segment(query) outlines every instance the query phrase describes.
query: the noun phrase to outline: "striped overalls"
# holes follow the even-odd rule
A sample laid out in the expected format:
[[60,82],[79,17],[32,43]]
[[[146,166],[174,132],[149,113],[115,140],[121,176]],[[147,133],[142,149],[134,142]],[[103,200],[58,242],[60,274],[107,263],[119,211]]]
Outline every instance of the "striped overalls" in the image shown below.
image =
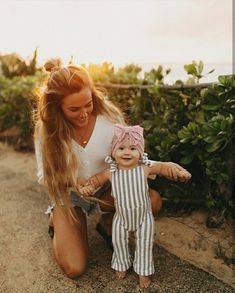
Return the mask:
[[130,255],[128,243],[129,231],[135,231],[136,245],[133,266],[134,270],[137,274],[147,276],[154,273],[154,269],[152,249],[154,233],[154,221],[152,213],[147,183],[142,166],[141,165],[129,170],[119,170],[118,168],[112,172],[112,195],[115,201],[115,206],[116,212],[113,219],[112,232],[112,238],[114,250],[111,266],[117,271],[125,271],[132,265],[132,259]]

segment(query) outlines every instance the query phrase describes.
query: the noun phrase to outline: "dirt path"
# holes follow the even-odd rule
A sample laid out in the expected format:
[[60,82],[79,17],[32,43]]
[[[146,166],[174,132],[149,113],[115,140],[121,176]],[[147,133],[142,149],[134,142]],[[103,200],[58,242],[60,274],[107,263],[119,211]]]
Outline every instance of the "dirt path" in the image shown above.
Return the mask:
[[[89,219],[90,260],[88,269],[85,275],[75,280],[68,279],[57,266],[54,260],[51,247],[51,241],[47,233],[47,217],[43,214],[48,204],[47,194],[39,186],[36,181],[36,167],[33,154],[16,153],[8,146],[0,143],[0,269],[0,292],[9,293],[54,293],[75,292],[88,293],[123,292],[128,293],[141,291],[137,286],[137,278],[132,270],[124,281],[118,281],[110,267],[111,253],[94,229],[97,215],[93,215]],[[155,244],[154,253],[156,271],[153,277],[152,287],[147,292],[165,292],[170,293],[181,292],[234,292],[232,288],[207,273],[172,255]]]

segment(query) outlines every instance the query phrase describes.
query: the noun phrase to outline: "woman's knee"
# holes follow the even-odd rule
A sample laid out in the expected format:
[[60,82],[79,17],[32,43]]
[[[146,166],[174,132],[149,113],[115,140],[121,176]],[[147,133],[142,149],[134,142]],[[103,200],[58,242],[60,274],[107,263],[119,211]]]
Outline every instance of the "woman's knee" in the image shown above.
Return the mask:
[[99,204],[101,211],[106,212],[113,212],[115,211],[114,204],[114,200],[112,196],[111,195],[111,189],[107,190],[100,198],[101,202]]
[[72,279],[76,278],[84,274],[86,270],[87,265],[85,263],[83,264],[69,264],[61,266],[62,269],[67,276]]
[[153,189],[149,189],[149,191],[151,202],[153,215],[156,216],[159,212],[162,207],[162,200],[160,195],[157,191]]

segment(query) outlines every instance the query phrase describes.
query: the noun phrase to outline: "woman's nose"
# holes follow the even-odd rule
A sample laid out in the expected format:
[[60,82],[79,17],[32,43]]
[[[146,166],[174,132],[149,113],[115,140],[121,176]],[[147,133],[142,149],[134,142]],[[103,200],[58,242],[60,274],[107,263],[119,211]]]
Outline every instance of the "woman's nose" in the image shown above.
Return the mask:
[[79,114],[80,117],[86,117],[87,115],[86,111],[84,110],[86,109],[80,109]]

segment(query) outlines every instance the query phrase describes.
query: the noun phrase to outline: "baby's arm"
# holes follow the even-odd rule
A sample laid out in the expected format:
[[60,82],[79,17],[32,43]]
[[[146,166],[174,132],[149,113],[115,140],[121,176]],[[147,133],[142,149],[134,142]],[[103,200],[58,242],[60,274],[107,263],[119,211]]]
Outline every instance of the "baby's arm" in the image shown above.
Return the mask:
[[191,178],[191,174],[185,169],[183,167],[176,163],[170,162],[154,162],[152,166],[150,166],[152,167],[144,166],[144,170],[145,170],[147,176],[153,174],[165,177],[168,179],[177,181],[178,180],[183,182],[188,180]]
[[84,196],[88,196],[93,194],[96,190],[109,180],[111,181],[111,178],[110,169],[105,169],[105,170],[101,172],[94,175],[84,182],[83,180],[82,184],[79,184],[82,181],[78,182],[78,186],[77,187],[80,194]]

